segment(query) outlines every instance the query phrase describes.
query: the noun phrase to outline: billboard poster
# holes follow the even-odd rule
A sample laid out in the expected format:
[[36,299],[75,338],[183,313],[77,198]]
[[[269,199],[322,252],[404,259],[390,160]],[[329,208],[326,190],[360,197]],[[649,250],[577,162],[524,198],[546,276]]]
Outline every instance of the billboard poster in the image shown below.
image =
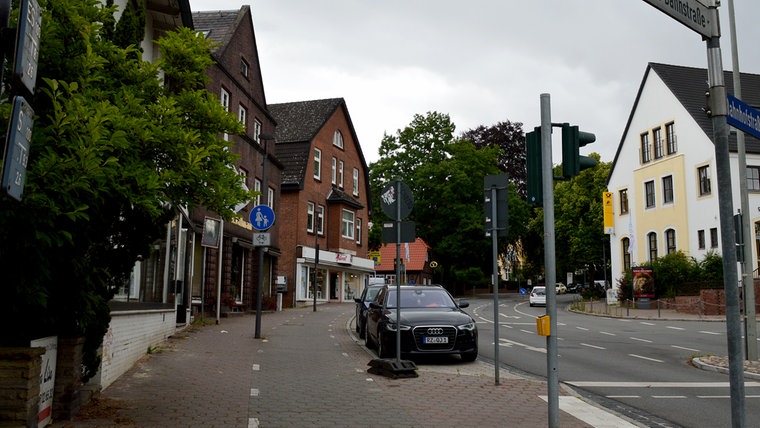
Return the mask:
[[655,299],[655,288],[653,272],[651,268],[645,267],[633,267],[633,291],[634,299],[646,298]]
[[55,371],[57,359],[57,336],[53,336],[44,338],[32,340],[30,344],[31,347],[40,347],[45,348],[46,352],[42,355],[42,362],[39,382],[40,382],[39,404],[38,411],[38,427],[42,427],[46,426],[52,422],[52,408],[54,391]]

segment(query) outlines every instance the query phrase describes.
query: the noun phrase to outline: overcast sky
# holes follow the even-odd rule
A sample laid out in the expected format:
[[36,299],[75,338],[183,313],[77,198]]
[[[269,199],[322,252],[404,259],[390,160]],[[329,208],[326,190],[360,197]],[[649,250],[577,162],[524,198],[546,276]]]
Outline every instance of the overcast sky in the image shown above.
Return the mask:
[[[275,103],[344,97],[367,163],[376,161],[384,132],[393,135],[412,121],[414,115],[434,111],[449,114],[457,129],[456,134],[481,125],[489,126],[504,120],[522,124],[525,132],[540,124],[540,94],[550,93],[552,122],[568,122],[596,135],[597,141],[581,151],[600,153],[603,161],[612,161],[648,62],[707,68],[706,46],[700,35],[641,0],[456,0],[223,0],[190,0],[192,11],[237,10],[246,3],[251,6],[267,102]],[[760,0],[734,0],[740,71],[760,74]],[[732,70],[728,0],[719,9],[724,70]],[[559,132],[554,133],[553,163],[559,163]]]

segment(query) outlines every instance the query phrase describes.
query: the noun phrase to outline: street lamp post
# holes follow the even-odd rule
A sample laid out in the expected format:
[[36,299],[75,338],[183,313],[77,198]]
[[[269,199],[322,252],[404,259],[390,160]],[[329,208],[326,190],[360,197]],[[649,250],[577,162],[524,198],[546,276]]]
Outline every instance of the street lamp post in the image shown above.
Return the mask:
[[[257,287],[256,310],[255,333],[255,338],[258,339],[261,337],[261,317],[263,294],[263,276],[264,253],[265,247],[258,247],[258,276]],[[261,187],[262,199],[268,202],[267,193],[268,193],[267,186],[266,174],[268,155],[268,149],[267,140],[275,140],[272,135],[262,133],[258,136],[264,143],[264,155],[262,161],[262,182]]]

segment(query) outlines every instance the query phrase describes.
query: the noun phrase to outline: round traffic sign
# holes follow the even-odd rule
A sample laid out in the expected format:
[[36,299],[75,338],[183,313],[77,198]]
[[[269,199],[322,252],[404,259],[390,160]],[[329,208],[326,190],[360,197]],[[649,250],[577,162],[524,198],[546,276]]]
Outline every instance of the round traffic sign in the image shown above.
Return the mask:
[[405,218],[411,213],[414,203],[414,199],[410,188],[404,183],[400,181],[395,181],[385,186],[380,196],[382,210],[390,219],[399,221]]
[[259,231],[264,231],[270,228],[274,223],[275,219],[275,215],[273,211],[269,206],[265,205],[257,205],[252,209],[250,214],[249,219],[254,228]]

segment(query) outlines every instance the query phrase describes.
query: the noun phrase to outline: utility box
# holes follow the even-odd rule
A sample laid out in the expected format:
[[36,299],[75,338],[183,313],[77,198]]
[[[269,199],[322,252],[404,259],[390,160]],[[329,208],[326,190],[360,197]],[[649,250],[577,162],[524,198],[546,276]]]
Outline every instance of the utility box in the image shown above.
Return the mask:
[[545,315],[536,318],[537,334],[543,336],[550,336],[550,315]]

